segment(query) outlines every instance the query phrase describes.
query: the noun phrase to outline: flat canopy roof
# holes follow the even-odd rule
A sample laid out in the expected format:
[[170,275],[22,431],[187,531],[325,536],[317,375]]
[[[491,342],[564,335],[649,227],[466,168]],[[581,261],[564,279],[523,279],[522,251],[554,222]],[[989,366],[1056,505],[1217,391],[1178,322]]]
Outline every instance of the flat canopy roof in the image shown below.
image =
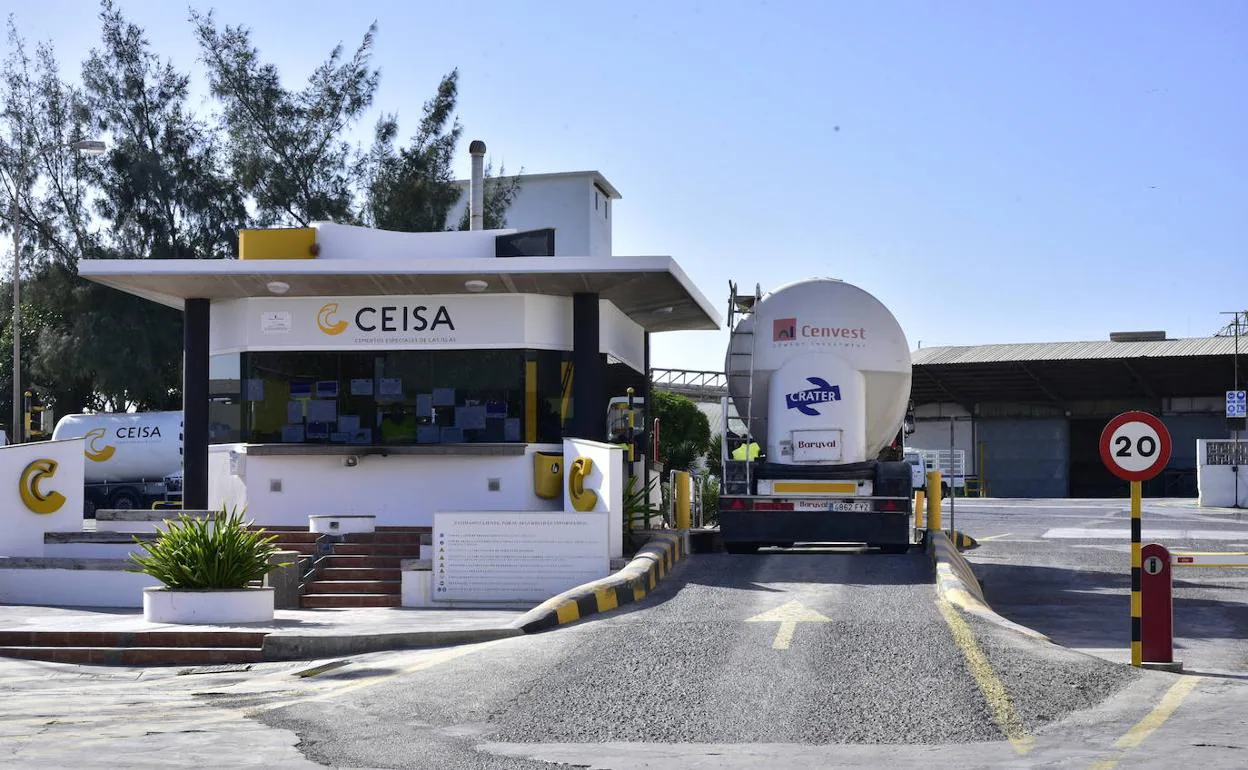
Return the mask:
[[[1132,342],[1072,342],[923,348],[913,353],[912,398],[915,404],[955,402],[965,405],[987,402],[1057,403],[1094,400],[1221,397],[1234,383],[1235,340],[1231,336]],[[1239,344],[1248,354],[1248,339]]]
[[[468,294],[465,281],[484,280],[489,286],[479,294],[533,294],[571,297],[575,293],[598,293],[649,332],[720,329],[721,317],[670,256],[606,257],[541,257],[361,260],[331,259],[216,260],[83,260],[78,263],[79,274],[86,279],[181,310],[186,299],[231,300],[245,298]],[[268,284],[277,280],[290,286],[281,296],[269,291]]]

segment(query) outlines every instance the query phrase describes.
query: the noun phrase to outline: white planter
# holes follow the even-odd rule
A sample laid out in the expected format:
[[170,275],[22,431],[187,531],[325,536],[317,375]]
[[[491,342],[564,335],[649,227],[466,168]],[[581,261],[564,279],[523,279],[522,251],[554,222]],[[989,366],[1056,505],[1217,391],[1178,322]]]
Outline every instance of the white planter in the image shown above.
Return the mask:
[[272,622],[274,615],[274,588],[250,588],[239,590],[172,590],[162,587],[145,588],[143,598],[144,620],[149,622],[177,624],[234,624]]

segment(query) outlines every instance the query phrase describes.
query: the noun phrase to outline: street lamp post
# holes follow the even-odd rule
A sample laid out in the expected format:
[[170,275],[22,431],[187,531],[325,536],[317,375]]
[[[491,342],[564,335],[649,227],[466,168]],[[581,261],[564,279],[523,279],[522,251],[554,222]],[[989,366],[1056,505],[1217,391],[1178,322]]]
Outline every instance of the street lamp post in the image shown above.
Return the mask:
[[[12,289],[13,296],[12,317],[13,352],[12,377],[12,443],[22,443],[25,439],[23,412],[23,389],[21,385],[21,369],[20,250],[21,211],[20,206],[20,187],[24,183],[26,171],[23,157],[23,162],[14,178],[14,187],[10,215],[13,237]],[[68,145],[69,149],[88,155],[97,155],[105,152],[105,143],[98,140],[79,140]]]

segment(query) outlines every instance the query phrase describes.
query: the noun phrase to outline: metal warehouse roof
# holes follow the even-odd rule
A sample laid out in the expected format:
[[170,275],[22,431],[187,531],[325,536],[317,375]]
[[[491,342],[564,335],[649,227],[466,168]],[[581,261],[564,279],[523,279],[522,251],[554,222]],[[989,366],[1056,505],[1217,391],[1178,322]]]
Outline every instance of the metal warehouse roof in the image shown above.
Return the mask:
[[[1130,342],[1099,341],[1000,344],[969,346],[944,346],[921,348],[912,354],[913,365],[948,365],[1003,362],[1039,361],[1081,361],[1111,359],[1161,358],[1218,355],[1232,355],[1235,351],[1234,337],[1201,337],[1193,338]],[[1240,344],[1241,352],[1248,353],[1248,339]]]
[[[1103,341],[1007,344],[924,348],[913,352],[914,375],[911,395],[916,404],[952,401],[967,406],[987,402],[1046,403],[1055,404],[1093,400],[1149,400],[1190,397],[1220,397],[1233,384],[1235,340],[1232,336],[1129,342]],[[1248,356],[1248,338],[1239,345]]]

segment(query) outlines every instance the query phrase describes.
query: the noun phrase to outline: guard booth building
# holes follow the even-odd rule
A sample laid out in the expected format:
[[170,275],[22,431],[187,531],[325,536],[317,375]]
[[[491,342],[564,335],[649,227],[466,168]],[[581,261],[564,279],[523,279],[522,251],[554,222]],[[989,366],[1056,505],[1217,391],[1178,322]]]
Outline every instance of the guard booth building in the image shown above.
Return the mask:
[[[244,506],[257,523],[278,526],[307,525],[309,515],[375,514],[378,526],[429,526],[435,511],[536,511],[557,509],[563,501],[537,494],[534,454],[560,451],[564,436],[606,441],[607,400],[631,387],[646,396],[650,334],[673,330],[718,329],[720,317],[671,257],[602,255],[605,240],[591,228],[577,238],[600,253],[556,256],[557,229],[400,233],[320,222],[308,228],[242,231],[239,260],[83,260],[78,267],[84,278],[185,311],[185,507]],[[558,181],[603,192],[589,180],[560,177]]]

